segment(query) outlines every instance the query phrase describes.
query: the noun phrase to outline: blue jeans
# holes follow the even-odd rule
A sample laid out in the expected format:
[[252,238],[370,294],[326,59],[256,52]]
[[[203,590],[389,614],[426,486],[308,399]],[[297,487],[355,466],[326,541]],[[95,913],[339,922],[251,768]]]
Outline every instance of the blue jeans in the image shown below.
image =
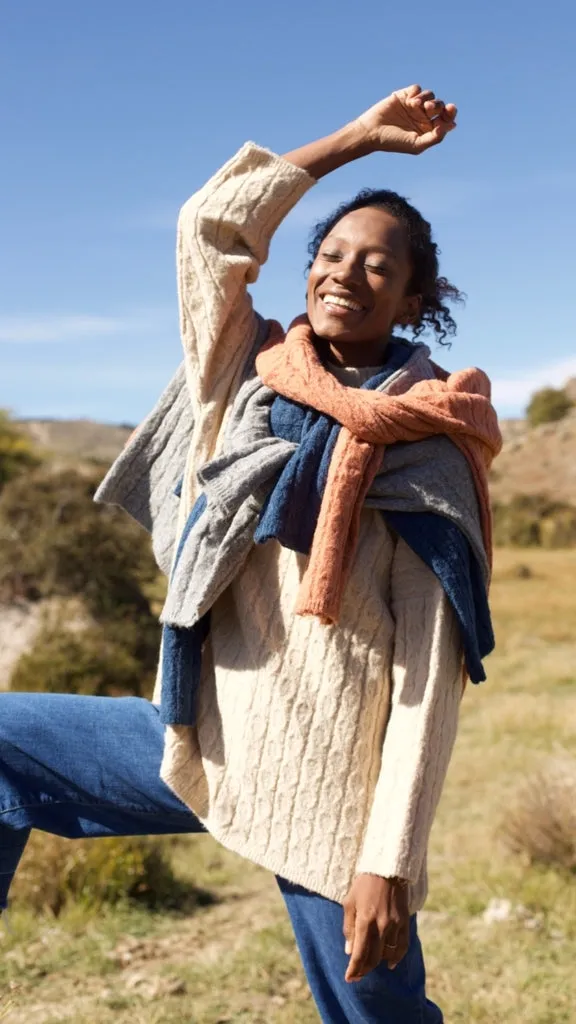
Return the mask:
[[[32,827],[71,838],[119,835],[148,835],[194,833],[206,831],[192,813],[159,778],[164,736],[157,707],[140,698],[112,698],[65,695],[2,693],[0,697],[0,908],[6,908],[9,888]],[[306,974],[323,1022],[335,1024],[443,1024],[440,1009],[426,999],[424,964],[414,916],[409,953],[393,972],[384,963],[356,984],[343,981],[348,959],[344,952],[342,906],[278,877],[279,887],[285,900]]]

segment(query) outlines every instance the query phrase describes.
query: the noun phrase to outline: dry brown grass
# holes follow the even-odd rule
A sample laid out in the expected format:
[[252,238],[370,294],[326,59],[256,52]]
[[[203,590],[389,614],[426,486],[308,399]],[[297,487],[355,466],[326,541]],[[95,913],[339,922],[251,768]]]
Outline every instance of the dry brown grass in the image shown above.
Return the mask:
[[522,785],[503,822],[502,833],[510,849],[524,858],[530,864],[541,864],[558,868],[571,872],[576,872],[576,759],[558,758],[548,762]]

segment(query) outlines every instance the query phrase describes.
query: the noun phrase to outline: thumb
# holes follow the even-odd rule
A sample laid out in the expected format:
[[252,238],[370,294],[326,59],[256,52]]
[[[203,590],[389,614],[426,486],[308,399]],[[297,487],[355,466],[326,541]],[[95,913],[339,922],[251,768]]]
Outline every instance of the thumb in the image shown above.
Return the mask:
[[448,133],[453,130],[456,126],[453,122],[438,120],[431,130],[417,137],[414,142],[414,152],[420,153],[442,142]]

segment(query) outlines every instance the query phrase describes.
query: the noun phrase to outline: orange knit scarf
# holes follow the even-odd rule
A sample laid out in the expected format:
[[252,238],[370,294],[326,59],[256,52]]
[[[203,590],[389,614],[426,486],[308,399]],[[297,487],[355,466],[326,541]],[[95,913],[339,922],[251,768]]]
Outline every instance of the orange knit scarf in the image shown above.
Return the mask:
[[331,417],[343,426],[332,457],[307,569],[301,584],[296,610],[297,614],[318,616],[327,625],[338,621],[341,601],[356,549],[362,507],[374,479],[381,469],[385,446],[396,442],[417,441],[435,435],[448,435],[467,458],[473,475],[478,498],[484,542],[490,564],[492,552],[491,519],[488,486],[488,470],[502,443],[495,411],[490,401],[490,381],[483,372],[474,368],[448,375],[438,369],[444,379],[422,380],[400,396],[343,386],[323,365],[314,345],[312,329],[307,317],[298,317],[285,335],[279,323],[271,320],[269,340],[257,356],[256,369],[263,383],[282,395]]

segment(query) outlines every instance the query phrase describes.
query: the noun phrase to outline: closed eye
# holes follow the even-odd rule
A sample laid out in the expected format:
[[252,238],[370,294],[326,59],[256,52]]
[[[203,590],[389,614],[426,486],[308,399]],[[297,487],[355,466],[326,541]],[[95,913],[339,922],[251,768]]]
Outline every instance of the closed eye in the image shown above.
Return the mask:
[[341,254],[334,252],[322,252],[321,257],[329,261],[336,261],[341,259]]
[[377,265],[366,263],[365,265],[367,269],[382,276],[386,276],[389,272],[389,268],[384,265]]

